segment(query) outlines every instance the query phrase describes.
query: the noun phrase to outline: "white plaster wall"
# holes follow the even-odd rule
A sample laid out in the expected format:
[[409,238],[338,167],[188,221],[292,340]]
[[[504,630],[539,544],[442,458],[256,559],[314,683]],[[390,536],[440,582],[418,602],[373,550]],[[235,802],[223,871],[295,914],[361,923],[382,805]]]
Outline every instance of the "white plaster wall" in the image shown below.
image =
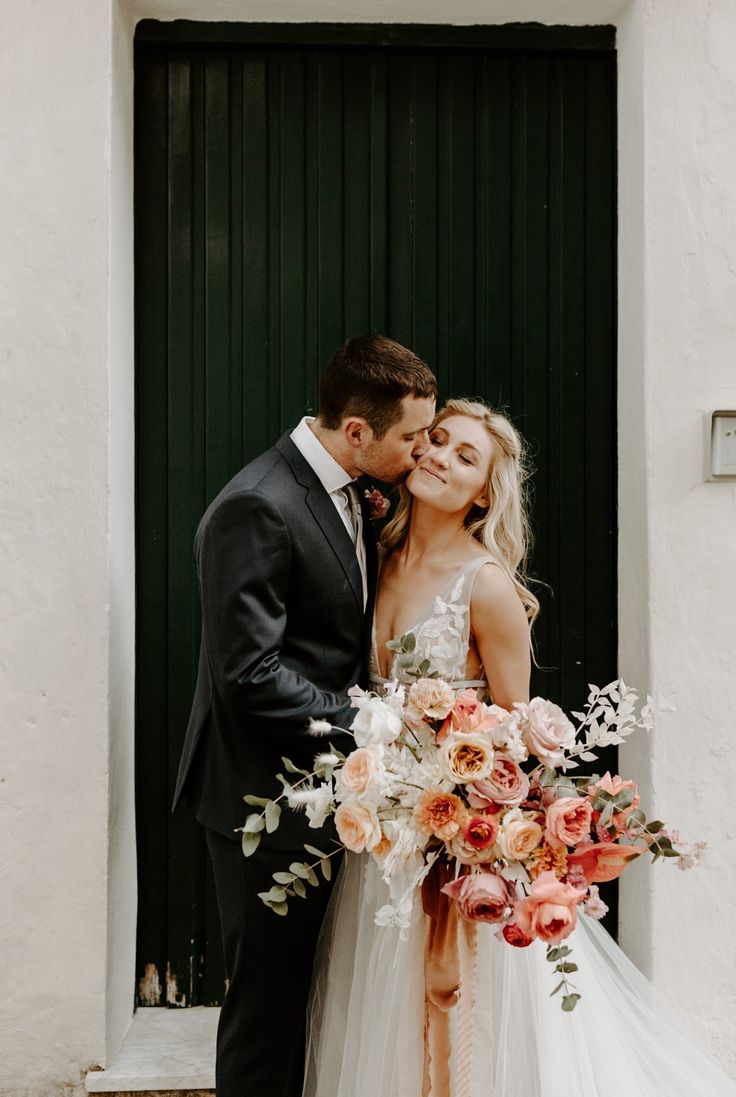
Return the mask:
[[4,170],[0,178],[0,385],[0,826],[0,934],[5,992],[0,997],[0,1093],[43,1097],[77,1086],[84,1068],[114,1056],[131,1018],[135,920],[135,857],[132,806],[133,565],[132,244],[132,33],[136,17],[288,21],[619,23],[620,95],[620,628],[623,673],[632,681],[664,691],[679,688],[678,712],[645,743],[627,749],[622,766],[636,769],[656,813],[680,820],[684,831],[713,839],[709,862],[695,874],[633,872],[623,887],[622,939],[736,1075],[733,990],[736,947],[722,930],[735,893],[728,790],[736,777],[730,715],[736,695],[729,645],[733,633],[736,494],[732,485],[702,483],[702,414],[713,407],[736,406],[733,195],[736,185],[735,114],[736,7],[732,0],[385,0],[301,0],[72,0],[5,0],[0,57],[0,129]]
[[[624,750],[622,765],[639,767],[655,816],[678,821],[682,833],[711,842],[706,863],[687,875],[658,864],[656,872],[637,871],[623,884],[622,935],[625,943],[736,1077],[736,947],[730,914],[736,895],[733,788],[736,783],[736,642],[736,484],[703,482],[704,414],[715,408],[736,408],[736,7],[732,0],[648,0],[626,15],[621,28],[621,346],[621,549],[620,572],[622,671],[633,682],[640,678],[639,666],[649,668],[649,686],[672,696],[678,711],[659,723],[643,765],[641,747]],[[626,127],[631,101],[645,103],[640,127]]]
[[110,407],[108,378],[110,265],[109,7],[87,0],[64,4],[26,0],[3,6],[3,32],[0,38],[0,256],[0,387],[0,829],[0,938],[2,945],[0,1012],[0,1090],[18,1097],[26,1085],[53,1093],[80,1081],[81,1073],[105,1053],[108,815],[109,484]]

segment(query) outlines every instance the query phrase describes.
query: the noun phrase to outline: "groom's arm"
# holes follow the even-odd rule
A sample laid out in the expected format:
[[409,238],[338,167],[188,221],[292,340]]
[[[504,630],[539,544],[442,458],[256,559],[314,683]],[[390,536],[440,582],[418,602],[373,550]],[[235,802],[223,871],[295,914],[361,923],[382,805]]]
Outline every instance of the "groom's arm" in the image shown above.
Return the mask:
[[[345,695],[322,690],[302,675],[282,664],[281,657],[286,621],[285,599],[290,576],[291,540],[282,514],[272,501],[256,491],[228,496],[216,506],[199,532],[196,546],[205,641],[215,688],[233,716],[241,720],[244,729],[253,722],[286,738],[312,738],[308,730],[309,718],[322,719],[342,728],[348,728],[355,714]],[[326,736],[343,749],[351,745],[345,736]]]

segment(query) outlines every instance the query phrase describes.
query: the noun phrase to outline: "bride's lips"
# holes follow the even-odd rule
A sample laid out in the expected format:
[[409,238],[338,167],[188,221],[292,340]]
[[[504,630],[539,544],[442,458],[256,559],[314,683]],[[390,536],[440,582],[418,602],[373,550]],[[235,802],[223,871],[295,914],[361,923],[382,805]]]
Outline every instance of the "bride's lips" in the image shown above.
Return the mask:
[[437,474],[433,472],[426,466],[420,466],[419,472],[420,471],[424,472],[443,483],[445,483],[444,479],[443,479]]

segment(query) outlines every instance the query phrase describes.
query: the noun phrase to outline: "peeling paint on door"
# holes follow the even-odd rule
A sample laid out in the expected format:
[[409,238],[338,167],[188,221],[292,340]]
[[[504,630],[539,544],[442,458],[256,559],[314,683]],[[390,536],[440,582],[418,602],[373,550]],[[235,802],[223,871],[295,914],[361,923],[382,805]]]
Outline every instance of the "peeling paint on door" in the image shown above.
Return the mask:
[[161,985],[156,964],[146,964],[143,977],[140,979],[138,991],[139,995],[139,1004],[146,1006],[153,1006],[161,1004]]

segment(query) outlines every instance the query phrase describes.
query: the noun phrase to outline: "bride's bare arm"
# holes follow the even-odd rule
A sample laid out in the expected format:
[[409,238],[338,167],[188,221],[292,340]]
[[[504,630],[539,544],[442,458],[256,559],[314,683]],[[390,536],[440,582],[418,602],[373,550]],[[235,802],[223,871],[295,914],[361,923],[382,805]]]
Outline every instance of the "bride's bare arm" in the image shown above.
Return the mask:
[[493,702],[509,710],[515,701],[528,701],[531,665],[529,623],[522,603],[510,579],[497,565],[490,563],[481,567],[476,579],[471,602],[471,629],[485,673]]

